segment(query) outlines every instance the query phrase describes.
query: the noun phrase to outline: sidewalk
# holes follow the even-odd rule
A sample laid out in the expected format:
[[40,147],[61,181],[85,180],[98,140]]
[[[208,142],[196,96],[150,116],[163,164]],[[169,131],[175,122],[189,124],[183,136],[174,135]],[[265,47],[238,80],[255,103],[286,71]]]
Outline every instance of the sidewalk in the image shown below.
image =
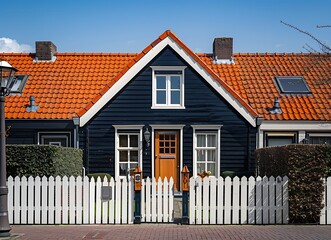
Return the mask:
[[206,239],[210,240],[214,239],[249,240],[264,240],[287,239],[303,240],[314,239],[322,240],[331,239],[331,225],[267,225],[263,226],[241,225],[188,225],[164,224],[142,224],[140,225],[54,225],[50,226],[44,225],[16,225],[12,226],[11,237],[0,239],[31,240],[47,240],[56,239],[67,240],[82,239],[86,240],[91,239],[99,240],[104,239],[122,239],[129,240],[134,239],[149,240],[160,239],[164,240],[169,239],[169,240],[182,239],[188,240],[193,239]]

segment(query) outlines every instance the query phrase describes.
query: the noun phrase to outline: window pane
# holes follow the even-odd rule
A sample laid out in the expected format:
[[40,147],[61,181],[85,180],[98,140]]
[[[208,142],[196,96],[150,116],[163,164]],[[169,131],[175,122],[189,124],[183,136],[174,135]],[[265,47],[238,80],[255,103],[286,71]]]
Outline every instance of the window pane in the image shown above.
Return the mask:
[[205,161],[205,150],[197,150],[197,161]]
[[138,162],[138,151],[130,151],[130,160],[131,164],[133,162]]
[[197,135],[197,147],[205,147],[205,135]]
[[166,77],[164,76],[157,76],[156,79],[156,88],[159,89],[166,89]]
[[171,81],[170,79],[171,83],[171,89],[180,89],[180,77],[178,76],[171,76]]
[[326,137],[320,136],[315,136],[313,137],[309,137],[309,143],[312,144],[327,144],[331,145],[331,137],[324,136]]
[[128,151],[120,151],[120,160],[119,158],[120,162],[128,162]]
[[207,153],[207,161],[210,161],[215,162],[216,160],[216,151],[214,150],[208,150]]
[[205,167],[205,164],[203,163],[198,163],[197,166],[197,173],[202,173],[205,169],[206,171]]
[[171,104],[180,104],[180,91],[171,91]]
[[207,138],[207,146],[210,147],[216,147],[216,136],[214,135],[208,135]]
[[211,175],[215,176],[216,170],[216,166],[215,168],[216,164],[214,163],[208,163],[207,166],[208,171],[212,172],[211,173]]
[[122,176],[127,176],[128,164],[126,163],[120,163],[119,171],[119,175]]
[[281,146],[288,145],[293,143],[293,139],[292,137],[288,138],[284,137],[285,138],[278,138],[278,137],[276,138],[268,137],[268,146]]
[[130,165],[130,169],[135,169],[138,165],[138,163],[131,163]]
[[126,135],[119,135],[119,146],[122,147],[128,147],[128,136]]
[[160,104],[166,104],[166,91],[157,91],[157,97],[156,101],[158,101],[155,103]]
[[138,135],[130,135],[130,147],[138,147]]

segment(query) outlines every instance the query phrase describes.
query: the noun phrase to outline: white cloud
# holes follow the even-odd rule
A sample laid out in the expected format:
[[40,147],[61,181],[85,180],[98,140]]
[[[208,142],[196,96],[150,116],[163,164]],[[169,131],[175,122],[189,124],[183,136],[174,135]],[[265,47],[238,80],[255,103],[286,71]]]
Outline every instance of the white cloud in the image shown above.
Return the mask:
[[30,45],[24,44],[19,44],[16,40],[4,37],[1,37],[0,40],[0,53],[3,52],[32,52],[32,48]]

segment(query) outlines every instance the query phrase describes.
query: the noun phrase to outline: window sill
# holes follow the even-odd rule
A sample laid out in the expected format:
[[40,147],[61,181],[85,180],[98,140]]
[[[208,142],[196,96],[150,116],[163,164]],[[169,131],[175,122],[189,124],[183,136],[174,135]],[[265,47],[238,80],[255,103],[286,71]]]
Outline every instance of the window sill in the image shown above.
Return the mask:
[[152,106],[151,109],[167,109],[171,110],[178,109],[185,109],[185,107],[183,106]]

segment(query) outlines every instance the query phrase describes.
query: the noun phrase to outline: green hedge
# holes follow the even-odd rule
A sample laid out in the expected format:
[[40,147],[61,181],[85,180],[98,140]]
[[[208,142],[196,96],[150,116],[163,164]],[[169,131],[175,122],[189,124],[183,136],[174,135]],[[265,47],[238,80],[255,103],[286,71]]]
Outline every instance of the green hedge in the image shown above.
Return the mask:
[[321,202],[322,200],[324,188],[323,187],[323,178],[326,177],[328,167],[331,161],[330,157],[331,149],[331,145],[286,145],[288,146],[264,148],[256,150],[256,156],[258,171],[258,175],[275,176],[288,176],[289,180],[289,215],[291,223],[315,223],[319,222],[320,212],[323,206]]
[[7,172],[7,176],[59,176],[77,176],[82,174],[82,150],[79,149],[62,147],[50,145],[6,145]]

